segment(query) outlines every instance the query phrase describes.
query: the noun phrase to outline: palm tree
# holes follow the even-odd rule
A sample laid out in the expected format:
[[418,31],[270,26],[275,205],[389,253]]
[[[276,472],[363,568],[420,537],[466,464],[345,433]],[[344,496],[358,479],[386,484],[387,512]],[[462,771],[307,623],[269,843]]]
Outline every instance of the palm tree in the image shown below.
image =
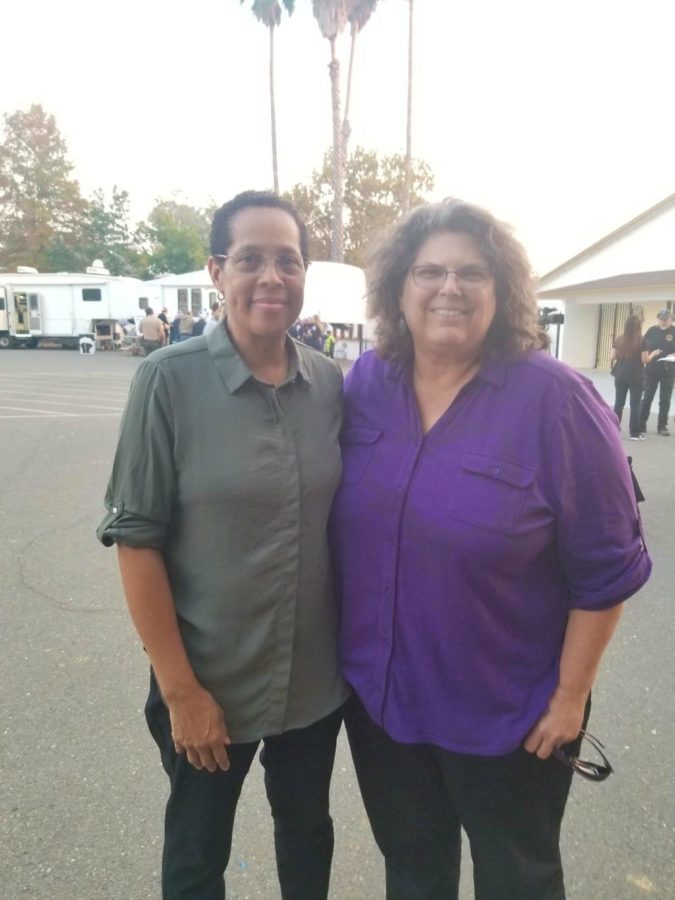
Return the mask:
[[408,60],[408,86],[407,109],[406,142],[404,188],[404,212],[408,212],[411,204],[412,186],[412,90],[413,68],[413,22],[414,0],[408,0],[409,6]]
[[342,136],[342,127],[340,111],[340,67],[335,45],[337,37],[343,30],[348,20],[348,16],[354,0],[312,0],[313,12],[323,37],[330,42],[331,61],[329,67],[331,86],[333,137],[333,154],[332,163],[333,185],[333,225],[331,243],[331,259],[340,262],[344,259],[344,226],[343,219],[344,163]]
[[348,20],[351,26],[351,41],[344,114],[342,126],[342,159],[347,161],[347,147],[350,135],[349,111],[351,92],[354,55],[357,36],[367,23],[372,15],[379,0],[352,0],[351,7],[348,14]]
[[[276,119],[274,85],[274,28],[280,25],[283,7],[290,16],[293,12],[295,0],[282,0],[281,4],[276,0],[253,0],[251,10],[256,18],[269,29],[269,72],[272,154],[273,176],[273,185],[275,193],[279,193],[276,129]],[[240,0],[242,5],[246,0]]]

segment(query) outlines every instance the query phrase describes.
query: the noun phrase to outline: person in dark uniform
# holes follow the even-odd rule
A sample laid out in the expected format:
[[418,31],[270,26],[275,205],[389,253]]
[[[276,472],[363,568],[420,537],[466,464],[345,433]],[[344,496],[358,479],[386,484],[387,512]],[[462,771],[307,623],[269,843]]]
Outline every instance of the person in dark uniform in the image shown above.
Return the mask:
[[667,422],[675,377],[675,363],[663,362],[663,358],[675,353],[675,328],[672,321],[673,314],[671,310],[664,308],[657,313],[657,324],[649,328],[644,336],[648,353],[648,361],[646,365],[646,380],[641,409],[640,432],[645,433],[652,404],[658,387],[659,390],[659,410],[657,424],[657,433],[662,436],[670,436]]

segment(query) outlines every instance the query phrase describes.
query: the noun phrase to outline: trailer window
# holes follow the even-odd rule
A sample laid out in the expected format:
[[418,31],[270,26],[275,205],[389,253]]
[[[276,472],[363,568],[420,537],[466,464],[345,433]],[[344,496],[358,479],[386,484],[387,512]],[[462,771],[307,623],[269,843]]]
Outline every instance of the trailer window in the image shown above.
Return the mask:
[[36,294],[29,294],[30,309],[34,311],[39,311],[38,295]]
[[184,314],[188,312],[188,293],[187,289],[178,289],[177,294],[177,302],[178,312],[182,313]]
[[143,310],[145,310],[148,306],[148,298],[146,297],[140,297],[139,300],[139,308]]
[[102,293],[100,288],[82,288],[82,297],[83,301],[101,301],[102,297]]
[[5,311],[5,300],[4,296],[2,297],[0,297],[0,311]]
[[197,316],[201,314],[202,310],[202,293],[201,289],[197,288],[193,288],[191,291],[191,307],[193,316]]

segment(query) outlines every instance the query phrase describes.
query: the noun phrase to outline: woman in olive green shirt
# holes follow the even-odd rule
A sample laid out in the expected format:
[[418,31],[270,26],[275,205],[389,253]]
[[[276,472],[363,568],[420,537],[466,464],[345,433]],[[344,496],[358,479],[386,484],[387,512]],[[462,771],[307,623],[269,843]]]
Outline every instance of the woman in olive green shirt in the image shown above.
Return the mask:
[[295,209],[272,194],[247,191],[222,206],[213,220],[209,269],[214,285],[226,296],[227,320],[209,334],[156,352],[138,368],[125,412],[99,536],[105,545],[117,544],[123,584],[131,614],[153,668],[146,715],[172,785],[167,810],[162,882],[164,898],[222,898],[238,793],[261,740],[266,786],[274,820],[278,871],[283,898],[318,900],[327,896],[333,841],[328,792],[346,687],[338,672],[335,613],[325,529],[331,501],[340,477],[341,372],[336,364],[287,336],[287,328],[300,316],[307,262],[307,232]]

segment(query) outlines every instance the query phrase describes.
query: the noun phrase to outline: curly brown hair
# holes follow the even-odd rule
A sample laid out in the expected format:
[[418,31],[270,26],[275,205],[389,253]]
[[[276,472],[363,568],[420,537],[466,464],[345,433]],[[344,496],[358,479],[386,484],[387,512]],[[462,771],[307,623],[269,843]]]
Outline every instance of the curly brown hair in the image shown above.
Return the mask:
[[487,260],[495,278],[496,312],[484,342],[483,357],[487,359],[516,360],[532,349],[545,349],[548,345],[548,337],[539,324],[533,277],[529,261],[522,245],[514,238],[510,227],[494,218],[488,211],[453,198],[447,198],[440,202],[419,206],[397,222],[370,256],[368,268],[368,315],[376,320],[377,352],[383,357],[404,365],[411,364],[414,351],[412,337],[401,317],[400,304],[404,282],[421,247],[430,236],[439,232],[463,233],[473,237]]

